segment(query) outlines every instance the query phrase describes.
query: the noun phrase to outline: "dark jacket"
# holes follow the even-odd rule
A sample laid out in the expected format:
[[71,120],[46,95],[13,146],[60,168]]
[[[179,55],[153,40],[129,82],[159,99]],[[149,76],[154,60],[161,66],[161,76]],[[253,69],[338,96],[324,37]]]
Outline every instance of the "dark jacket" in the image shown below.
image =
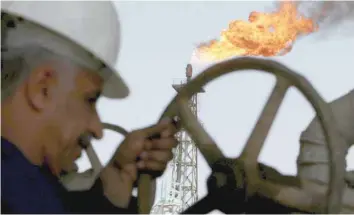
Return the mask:
[[132,197],[130,205],[128,209],[118,208],[113,205],[104,197],[102,187],[101,181],[97,180],[94,186],[89,191],[75,192],[69,192],[61,185],[56,177],[52,175],[47,167],[41,167],[31,164],[17,148],[12,143],[1,137],[1,197],[2,201],[1,210],[2,213],[31,213],[42,214],[91,213],[137,213],[137,203],[136,198]]

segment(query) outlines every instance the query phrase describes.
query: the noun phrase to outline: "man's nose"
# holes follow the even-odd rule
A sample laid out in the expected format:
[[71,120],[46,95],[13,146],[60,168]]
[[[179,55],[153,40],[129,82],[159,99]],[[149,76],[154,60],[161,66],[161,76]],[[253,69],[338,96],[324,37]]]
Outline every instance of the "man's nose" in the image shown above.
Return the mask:
[[103,124],[100,119],[97,113],[94,118],[93,116],[91,123],[90,124],[90,133],[92,133],[93,137],[96,139],[101,139],[103,136]]

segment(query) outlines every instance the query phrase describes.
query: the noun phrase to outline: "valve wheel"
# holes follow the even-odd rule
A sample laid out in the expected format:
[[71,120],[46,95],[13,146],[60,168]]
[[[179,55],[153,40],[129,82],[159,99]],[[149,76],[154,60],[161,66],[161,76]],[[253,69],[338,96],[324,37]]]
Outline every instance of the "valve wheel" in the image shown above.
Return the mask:
[[[190,135],[211,168],[216,161],[225,157],[211,136],[206,132],[188,106],[188,102],[191,97],[200,90],[203,86],[221,76],[235,71],[248,70],[258,70],[276,75],[277,80],[276,84],[245,146],[241,155],[238,159],[244,164],[247,186],[248,195],[258,193],[285,205],[297,208],[306,211],[318,211],[328,213],[339,213],[341,206],[341,201],[344,187],[345,161],[340,145],[342,140],[337,132],[330,108],[313,87],[304,77],[285,66],[275,61],[248,57],[242,57],[218,63],[208,68],[180,89],[179,92],[166,108],[161,118],[168,116],[172,117],[179,116],[181,120],[182,125]],[[314,108],[318,116],[325,134],[330,163],[330,176],[329,187],[327,191],[327,197],[321,206],[313,205],[316,203],[309,191],[294,187],[281,185],[264,180],[259,177],[258,166],[257,160],[275,117],[287,91],[292,86],[297,87]]]

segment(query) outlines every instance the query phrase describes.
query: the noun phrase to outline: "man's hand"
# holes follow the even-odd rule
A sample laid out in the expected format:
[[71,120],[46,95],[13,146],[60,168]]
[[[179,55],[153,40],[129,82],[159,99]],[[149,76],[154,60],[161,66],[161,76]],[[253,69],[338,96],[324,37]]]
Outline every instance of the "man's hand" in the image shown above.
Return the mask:
[[134,131],[128,134],[125,139],[119,147],[108,166],[102,171],[101,176],[105,195],[112,203],[118,207],[127,207],[131,198],[134,182],[137,180],[138,170],[158,171],[162,174],[165,169],[167,164],[173,157],[172,150],[177,144],[174,135],[177,131],[177,127],[173,124],[171,120],[162,120],[159,124],[143,129]]

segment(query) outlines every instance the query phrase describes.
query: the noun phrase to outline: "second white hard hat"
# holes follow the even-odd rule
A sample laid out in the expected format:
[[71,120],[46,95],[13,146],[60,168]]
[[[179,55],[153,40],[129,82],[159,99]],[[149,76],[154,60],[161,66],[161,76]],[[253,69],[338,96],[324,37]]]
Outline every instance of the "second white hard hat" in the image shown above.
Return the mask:
[[66,56],[79,63],[95,65],[95,69],[106,80],[103,92],[103,96],[110,98],[125,98],[129,93],[129,89],[114,67],[120,50],[120,25],[117,13],[112,2],[108,1],[4,1],[1,5],[1,11],[19,18],[19,27],[15,30],[23,31],[25,35],[17,34],[19,36],[8,39],[9,46],[16,46],[36,43],[52,51]]

